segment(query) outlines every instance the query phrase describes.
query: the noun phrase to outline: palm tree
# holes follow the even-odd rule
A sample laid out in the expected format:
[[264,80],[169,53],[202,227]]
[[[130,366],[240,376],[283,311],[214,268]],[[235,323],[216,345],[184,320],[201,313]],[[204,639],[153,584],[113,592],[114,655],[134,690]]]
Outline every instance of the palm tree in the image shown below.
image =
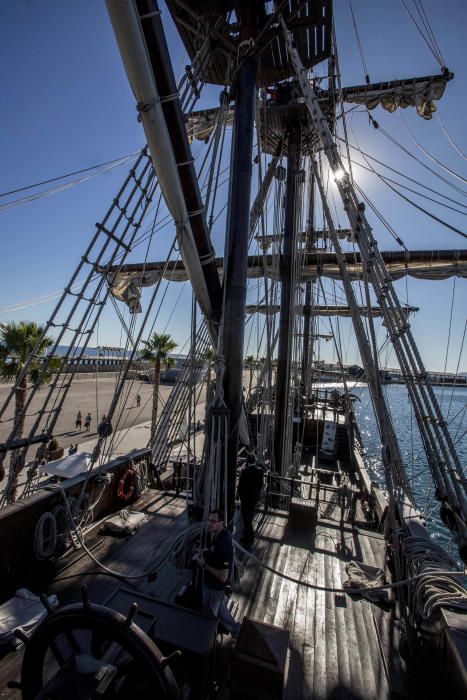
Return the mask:
[[[47,348],[53,344],[53,339],[47,336],[42,337],[44,331],[43,327],[33,322],[19,321],[21,322],[9,322],[0,324],[0,378],[9,381],[13,381],[18,384],[15,389],[14,438],[20,439],[23,435],[25,415],[24,408],[26,402],[28,379],[32,384],[47,383],[50,379],[53,373],[57,372],[61,364],[58,358],[50,357],[45,361],[41,357]],[[7,500],[11,501],[15,500],[18,476],[22,469],[24,464],[16,459],[18,451],[13,449],[10,462],[10,480],[8,486]],[[28,359],[40,339],[39,345],[36,350],[36,356],[29,365],[27,373],[18,381]],[[0,469],[0,482],[5,478],[5,471],[2,465]]]
[[177,347],[177,343],[173,340],[169,334],[162,334],[154,333],[151,338],[143,343],[143,347],[140,356],[145,361],[154,363],[153,405],[152,412],[151,435],[151,439],[154,438],[158,415],[158,402],[161,374],[161,365],[162,361],[167,361],[169,353]]
[[250,373],[249,380],[248,397],[249,396],[251,395],[251,391],[253,376],[253,369],[254,369],[256,365],[256,361],[254,355],[250,355],[245,358],[244,364],[245,368],[249,369]]

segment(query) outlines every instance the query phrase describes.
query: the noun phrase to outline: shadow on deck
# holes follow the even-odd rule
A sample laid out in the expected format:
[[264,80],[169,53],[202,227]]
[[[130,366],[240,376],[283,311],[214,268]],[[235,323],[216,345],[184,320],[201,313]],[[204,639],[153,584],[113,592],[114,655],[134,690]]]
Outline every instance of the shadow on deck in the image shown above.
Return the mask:
[[[391,640],[392,614],[365,600],[318,590],[309,586],[340,588],[346,578],[345,563],[353,558],[384,569],[385,541],[381,535],[345,524],[319,520],[313,532],[306,533],[289,526],[287,513],[280,511],[262,511],[257,516],[257,538],[252,552],[280,574],[275,574],[246,558],[245,572],[237,591],[232,596],[233,610],[239,621],[245,616],[290,630],[290,651],[287,694],[288,700],[355,698],[379,700],[390,697],[388,669],[378,625],[384,627],[388,654],[398,654],[396,634]],[[140,592],[170,602],[190,578],[190,571],[179,572],[166,555],[171,549],[174,539],[184,531],[187,521],[185,499],[148,490],[131,509],[145,511],[149,520],[134,536],[121,539],[101,534],[98,525],[87,534],[87,543],[93,554],[109,568],[123,574],[135,575],[149,569],[157,560],[164,559],[155,581],[150,582],[145,578],[127,580],[126,585]],[[122,585],[121,581],[100,571],[85,553],[75,552],[57,564],[46,593],[56,593],[62,605],[80,600],[80,586],[87,583],[91,602],[105,604]],[[3,697],[17,697],[17,691],[6,689],[7,680],[19,677],[22,653],[18,651],[4,658],[0,666],[0,683]],[[300,585],[282,577],[281,572],[300,581]],[[229,697],[227,688],[218,697]]]

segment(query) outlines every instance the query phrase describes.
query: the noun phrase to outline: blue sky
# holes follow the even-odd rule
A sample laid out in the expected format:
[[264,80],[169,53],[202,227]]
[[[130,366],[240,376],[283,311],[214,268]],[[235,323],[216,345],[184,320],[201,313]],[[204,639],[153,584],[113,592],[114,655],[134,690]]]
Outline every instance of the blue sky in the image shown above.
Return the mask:
[[[132,153],[144,145],[144,133],[136,118],[134,100],[124,72],[103,1],[93,0],[17,0],[13,3],[0,3],[1,151],[0,193]],[[64,288],[93,232],[95,223],[102,218],[129,167],[123,166],[62,192],[0,213],[1,253],[0,257],[1,311]],[[439,67],[397,0],[382,0],[377,3],[352,0],[370,76],[373,81],[438,73]],[[411,324],[427,367],[441,370],[445,363],[451,304],[453,299],[451,338],[447,367],[456,370],[465,320],[466,281],[459,279],[435,283],[410,279],[396,284],[402,295],[421,310]],[[448,67],[456,74],[439,105],[439,114],[451,137],[466,152],[467,148],[463,125],[467,109],[464,42],[467,23],[467,4],[458,0],[427,0],[424,4]],[[356,168],[355,177],[410,249],[463,248],[465,241],[422,215],[387,190],[385,185]],[[465,203],[463,196],[421,168],[369,125],[367,115],[356,110],[348,121],[362,149],[460,202]],[[404,120],[423,145],[446,165],[465,176],[465,161],[451,147],[436,118],[426,123],[411,110],[403,113]],[[334,2],[343,85],[363,83],[363,72],[350,19],[348,1]],[[180,294],[181,311],[171,321],[168,328],[181,347],[189,332],[190,289],[174,285],[169,291],[166,316],[161,315],[160,330],[165,326]],[[391,115],[377,108],[372,114],[382,126],[425,162],[458,187],[462,184],[425,158],[410,139],[398,114]],[[0,320],[34,319],[43,322],[51,315],[52,301],[1,313]],[[113,312],[109,311],[100,327],[100,344],[119,345],[121,338],[120,327]],[[186,61],[173,26],[168,22],[168,38],[176,74]],[[465,231],[465,216],[418,199],[423,206]],[[381,250],[396,250],[398,245],[370,215]],[[172,230],[169,226],[150,257],[162,259]],[[222,255],[223,217],[213,231],[217,255]],[[348,342],[347,361],[357,361],[353,343]],[[219,88],[209,91],[214,106]],[[349,328],[343,323],[343,337],[349,338]],[[467,370],[465,358],[460,363],[461,370]],[[2,196],[0,206],[11,200]],[[333,355],[329,347],[323,354]]]

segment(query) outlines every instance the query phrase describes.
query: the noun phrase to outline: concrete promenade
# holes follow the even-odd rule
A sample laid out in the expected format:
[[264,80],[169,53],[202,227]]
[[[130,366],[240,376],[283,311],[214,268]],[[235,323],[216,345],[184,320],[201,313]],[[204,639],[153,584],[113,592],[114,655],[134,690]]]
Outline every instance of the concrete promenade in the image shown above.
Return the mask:
[[[101,377],[97,378],[81,379],[73,381],[54,430],[54,435],[60,444],[67,451],[71,444],[79,444],[88,443],[97,437],[96,428],[103,415],[107,413],[114,395],[116,384],[115,377]],[[153,389],[151,383],[135,380],[127,380],[112,423],[115,431],[126,431],[130,428],[150,423],[151,418]],[[48,390],[46,386],[39,390],[31,403],[25,423],[25,436],[35,419]],[[13,425],[14,399],[0,424],[0,443],[6,439]],[[170,384],[160,384],[159,415],[174,385]],[[0,384],[0,405],[2,405],[11,389],[11,385]],[[84,418],[89,411],[92,417],[91,429],[88,433],[84,429]],[[77,412],[81,411],[83,419],[81,430],[75,432],[75,423]],[[204,404],[205,390],[203,386],[200,397],[200,404]],[[149,437],[149,428],[135,433],[140,437],[147,432]],[[141,395],[141,407],[137,408],[136,395]],[[196,417],[201,420],[204,415]]]
[[[54,435],[67,456],[70,445],[78,445],[78,451],[92,453],[97,441],[96,427],[102,416],[107,413],[115,390],[115,377],[99,377],[97,383],[95,378],[89,379],[82,378],[72,384],[54,431]],[[105,453],[106,461],[116,457],[147,446],[150,438],[153,388],[151,384],[144,382],[127,380],[122,395],[122,399],[117,408],[113,422],[114,432],[107,441]],[[24,435],[33,423],[48,387],[43,387],[34,397],[26,419]],[[0,442],[6,439],[12,427],[13,405],[0,423]],[[192,451],[194,439],[195,454],[199,457],[202,451],[204,434],[202,430],[191,432],[190,438]],[[205,411],[205,387],[203,386],[197,407],[195,421],[203,422]],[[174,385],[170,384],[162,384],[160,388],[159,415]],[[175,459],[184,458],[187,453],[187,443],[180,440],[179,444],[173,446],[172,454]],[[4,402],[12,385],[0,384],[0,405]],[[82,430],[75,431],[75,421],[78,410],[83,414]],[[84,418],[89,411],[92,416],[91,431],[84,431]],[[19,494],[26,480],[25,469],[19,480]],[[36,450],[32,446],[27,457],[32,459]],[[137,409],[136,398],[138,393],[141,397],[141,406]],[[7,455],[5,465],[8,471],[9,461]],[[3,490],[4,482],[0,486],[0,495]]]

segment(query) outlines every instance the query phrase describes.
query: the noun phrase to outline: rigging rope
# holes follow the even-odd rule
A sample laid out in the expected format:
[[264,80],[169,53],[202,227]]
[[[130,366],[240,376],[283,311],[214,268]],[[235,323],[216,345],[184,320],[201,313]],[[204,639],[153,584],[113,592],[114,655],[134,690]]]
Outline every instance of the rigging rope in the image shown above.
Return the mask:
[[465,155],[455,143],[450,136],[445,127],[441,119],[439,114],[439,110],[437,110],[436,113],[437,118],[440,125],[442,129],[448,140],[455,150],[461,155],[464,160],[466,160],[467,158]]
[[[465,238],[467,238],[467,234],[436,216],[416,203],[398,190],[392,185],[382,176],[378,174],[364,156],[360,148],[353,129],[352,131],[357,148],[367,164],[370,168],[391,190],[410,204],[424,213],[431,218],[435,220],[442,225]],[[400,244],[402,242],[397,235],[396,241],[397,239]],[[358,185],[357,188],[361,191]],[[365,200],[368,201],[368,200],[365,196]]]
[[[456,381],[458,376],[460,364],[462,356],[467,327],[467,319],[464,325],[464,329],[460,348],[459,353],[456,369]],[[449,418],[450,411],[453,398],[455,385],[455,381],[452,389],[449,406],[447,412],[447,421]]]
[[[400,197],[419,210],[445,227],[463,237],[467,239],[467,235],[459,229],[446,222],[427,210],[416,203],[398,190],[385,179],[384,176],[379,175],[372,167],[363,154],[360,148],[354,132],[352,131],[357,148],[370,168],[387,186],[390,189]],[[357,187],[360,192],[360,188],[357,185]],[[364,198],[368,201],[366,197]],[[399,238],[398,242],[400,242]]]
[[[445,65],[445,63],[433,34],[431,27],[428,32],[428,38],[418,24],[416,19],[406,4],[405,0],[400,0],[407,13],[413,22],[417,30],[418,31],[436,60],[439,64],[442,69]],[[416,8],[420,14],[417,5]],[[423,25],[425,23],[422,18]]]
[[[117,161],[111,161],[110,164],[94,173],[77,179],[68,183],[33,194],[21,198],[15,199],[10,202],[0,205],[0,211],[4,211],[56,193],[90,180],[111,170],[122,165],[130,162],[136,160],[138,153],[121,158]],[[21,189],[30,189],[28,187]]]
[[467,213],[429,196],[422,193],[400,182],[381,174],[368,163],[368,167],[359,162],[352,159],[352,163],[366,171],[374,174],[385,183],[389,182],[417,195],[432,202],[438,206],[441,206],[464,216],[466,217]]
[[[453,183],[448,180],[431,168],[406,148],[393,137],[382,127],[378,125],[377,129],[388,139],[401,150],[427,170],[450,187],[458,192],[464,196],[467,196],[467,193],[462,189]],[[368,113],[369,118],[374,121],[370,114]]]
[[402,115],[401,109],[399,107],[398,112],[399,116],[405,129],[419,149],[431,160],[436,163],[444,170],[450,174],[454,177],[465,183],[467,182],[466,178],[460,175],[450,168],[444,164],[438,159],[434,156],[424,147],[420,143],[415,137],[412,132],[409,128]]
[[[446,346],[446,351],[444,367],[443,373],[446,374],[450,343],[452,324],[455,294],[456,284],[456,276],[453,279],[453,285],[451,301],[449,322],[447,343]],[[443,382],[440,400],[440,406],[442,406],[444,394],[444,389],[445,387]]]
[[365,59],[361,42],[355,18],[352,4],[352,0],[349,0],[349,6],[352,18],[352,21],[356,37],[357,43],[364,72],[365,82],[369,85],[370,81],[369,73]]
[[[126,335],[126,341],[124,353],[124,358],[126,358],[130,343],[132,343],[132,353],[128,362],[128,367],[132,363],[131,357],[133,357],[137,349],[134,342],[133,335],[136,324],[136,313],[131,316],[129,328],[127,325],[114,297],[111,294],[111,301],[121,322],[121,334],[125,329]],[[154,215],[143,264],[142,275],[143,277],[146,270],[147,261],[152,241],[154,236],[156,223],[159,213],[162,197],[162,192],[159,196]],[[114,428],[114,432],[109,444],[107,453],[110,458],[111,451],[117,448],[116,437],[117,430],[122,418],[122,409],[117,418],[117,422]],[[118,385],[125,364],[123,360],[120,366],[120,371],[116,379],[116,390],[118,390]],[[123,407],[124,406],[132,388],[134,383],[134,377],[127,388],[126,397],[122,403]],[[160,306],[156,314],[149,333],[150,337],[152,332],[160,310]],[[161,304],[165,296],[166,289]]]
[[4,197],[9,195],[14,194],[41,186],[45,184],[49,184],[70,177],[110,165],[124,162],[127,159],[136,159],[140,152],[140,149],[138,151],[116,159],[114,159],[78,170],[70,172],[66,174],[37,182],[36,183],[21,187],[6,192],[0,193],[0,197]]
[[429,22],[428,17],[423,7],[421,0],[414,0],[418,13],[421,18],[425,28],[432,41],[434,46],[438,52],[440,58],[444,65],[445,62],[443,57],[439,46],[433,31]]
[[416,203],[405,195],[397,190],[396,188],[388,183],[386,183],[389,188],[393,191],[400,197],[413,206],[422,212],[426,215],[439,223],[446,228],[463,237],[467,239],[467,234],[436,216]]
[[[398,170],[381,161],[364,151],[359,147],[357,148],[354,144],[349,144],[351,149],[358,151],[364,156],[369,159],[409,181],[414,183],[427,190],[463,208],[467,209],[467,205],[464,204],[434,189]],[[336,137],[341,141],[344,140],[340,137]]]
[[398,244],[407,252],[409,252],[405,244],[393,228],[381,213],[363,191],[361,187],[355,182],[355,187],[356,189],[381,222]]

